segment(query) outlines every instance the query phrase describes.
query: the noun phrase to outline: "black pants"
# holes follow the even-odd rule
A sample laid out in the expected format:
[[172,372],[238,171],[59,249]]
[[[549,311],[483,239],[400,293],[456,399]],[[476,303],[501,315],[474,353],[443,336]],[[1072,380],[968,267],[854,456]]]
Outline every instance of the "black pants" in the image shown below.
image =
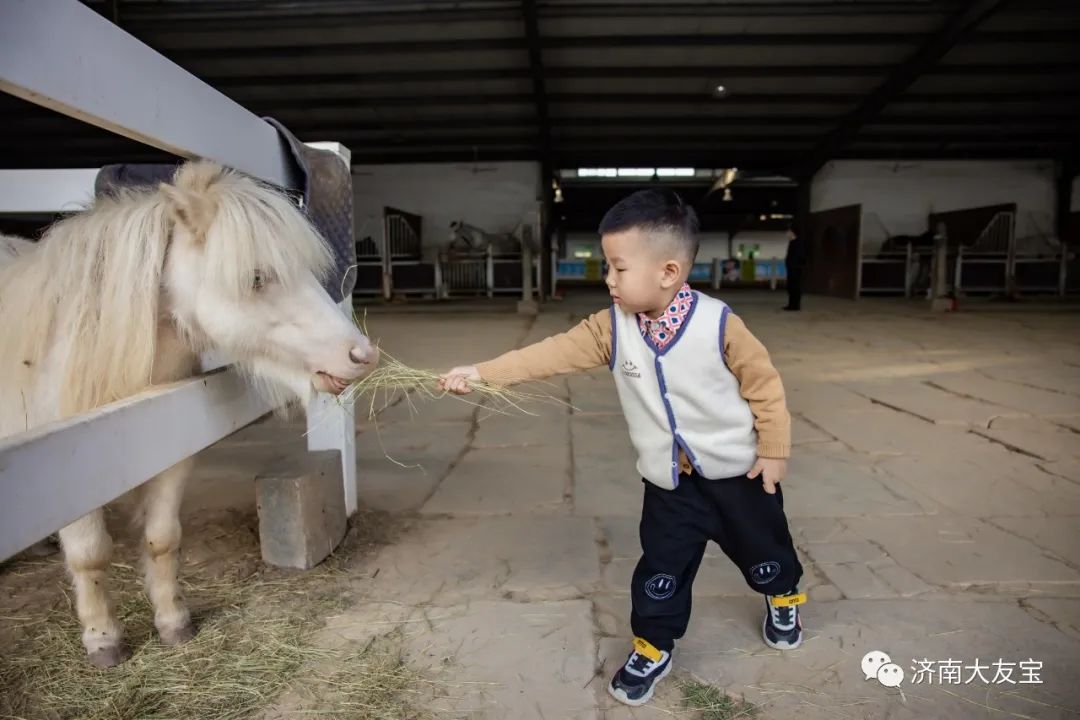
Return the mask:
[[802,285],[802,268],[798,266],[787,267],[787,278],[786,283],[788,295],[788,306],[795,309],[801,309]]
[[676,490],[665,490],[645,481],[640,537],[643,553],[634,573],[631,591],[633,608],[631,618],[632,632],[662,650],[672,650],[675,639],[682,637],[690,620],[692,585],[709,539],[713,540],[739,568],[750,588],[764,594],[782,594],[794,589],[803,574],[788,528],[780,488],[775,495],[766,494],[760,479],[750,479],[745,476],[715,480],[700,477],[696,474],[681,476]]

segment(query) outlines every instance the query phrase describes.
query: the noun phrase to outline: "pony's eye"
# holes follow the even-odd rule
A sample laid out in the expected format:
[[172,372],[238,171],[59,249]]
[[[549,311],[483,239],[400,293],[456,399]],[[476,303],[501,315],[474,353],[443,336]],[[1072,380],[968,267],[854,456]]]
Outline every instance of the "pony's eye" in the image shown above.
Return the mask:
[[261,271],[256,271],[253,278],[253,283],[252,285],[253,289],[257,291],[262,289],[266,285],[267,281],[267,277],[265,273]]

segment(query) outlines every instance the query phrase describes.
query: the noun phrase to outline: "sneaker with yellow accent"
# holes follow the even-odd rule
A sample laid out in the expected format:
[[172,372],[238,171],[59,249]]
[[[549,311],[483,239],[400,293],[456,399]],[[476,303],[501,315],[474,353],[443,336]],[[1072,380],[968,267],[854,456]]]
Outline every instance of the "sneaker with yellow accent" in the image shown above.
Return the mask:
[[621,703],[632,706],[641,706],[652,698],[656,683],[668,674],[672,667],[670,652],[660,650],[641,638],[634,638],[634,649],[623,666],[613,677],[608,688],[610,694]]
[[765,643],[774,649],[789,650],[799,647],[802,641],[802,627],[797,606],[806,602],[806,593],[800,593],[797,589],[781,595],[765,595],[766,611],[762,629]]

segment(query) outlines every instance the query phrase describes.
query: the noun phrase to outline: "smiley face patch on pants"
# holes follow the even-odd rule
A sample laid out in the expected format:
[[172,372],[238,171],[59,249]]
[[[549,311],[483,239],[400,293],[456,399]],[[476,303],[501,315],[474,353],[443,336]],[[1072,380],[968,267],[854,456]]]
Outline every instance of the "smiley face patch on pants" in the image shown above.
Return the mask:
[[780,575],[781,569],[780,564],[775,561],[768,561],[752,566],[749,570],[750,577],[755,584],[765,585]]

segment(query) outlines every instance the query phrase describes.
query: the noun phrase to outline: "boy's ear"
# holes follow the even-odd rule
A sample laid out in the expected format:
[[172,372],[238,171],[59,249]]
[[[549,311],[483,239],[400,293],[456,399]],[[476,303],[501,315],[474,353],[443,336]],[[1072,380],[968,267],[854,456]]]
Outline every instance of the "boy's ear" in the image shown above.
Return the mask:
[[662,282],[662,286],[666,289],[673,287],[678,284],[684,269],[680,261],[675,259],[670,259],[664,263]]

